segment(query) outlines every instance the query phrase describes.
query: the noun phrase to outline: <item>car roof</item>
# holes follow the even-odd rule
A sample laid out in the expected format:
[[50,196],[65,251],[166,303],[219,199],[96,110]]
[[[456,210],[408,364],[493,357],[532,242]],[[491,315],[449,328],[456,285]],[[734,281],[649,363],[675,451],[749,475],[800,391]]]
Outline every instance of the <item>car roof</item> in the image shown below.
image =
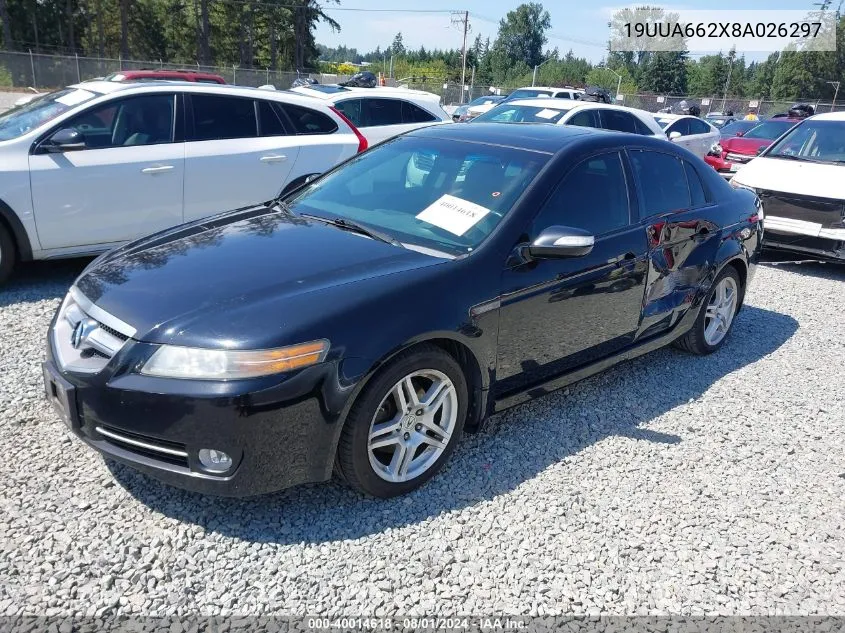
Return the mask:
[[845,112],[838,111],[836,112],[831,112],[819,114],[809,117],[815,120],[840,121],[845,121]]
[[[553,154],[579,137],[592,134],[603,135],[616,133],[584,127],[559,126],[536,123],[505,124],[499,123],[474,122],[467,124],[444,125],[423,127],[402,136],[433,137],[461,141],[481,143],[519,149],[523,149]],[[630,135],[620,133],[620,137],[629,137]]]
[[314,100],[309,96],[289,91],[270,90],[229,84],[201,83],[186,81],[154,80],[147,82],[118,82],[101,80],[85,82],[74,84],[67,87],[97,93],[101,95],[125,92],[129,93],[158,92],[177,89],[181,92],[226,94],[254,98],[274,99],[304,106],[314,107]]
[[580,105],[584,105],[581,101],[570,99],[548,98],[528,98],[526,99],[515,99],[507,102],[506,106],[526,106],[546,108],[562,110],[568,110]]
[[537,86],[525,86],[527,87],[518,88],[513,91],[515,92],[521,90],[538,90],[557,91],[570,90],[568,91],[584,92],[583,89],[576,88],[567,86],[561,87]]
[[389,97],[413,97],[440,100],[439,96],[433,93],[415,89],[378,86],[372,88],[348,87],[330,84],[319,84],[327,88],[336,88],[336,90],[326,91],[310,86],[301,86],[293,89],[294,92],[316,98],[326,100],[355,95],[359,96],[365,94],[369,96]]

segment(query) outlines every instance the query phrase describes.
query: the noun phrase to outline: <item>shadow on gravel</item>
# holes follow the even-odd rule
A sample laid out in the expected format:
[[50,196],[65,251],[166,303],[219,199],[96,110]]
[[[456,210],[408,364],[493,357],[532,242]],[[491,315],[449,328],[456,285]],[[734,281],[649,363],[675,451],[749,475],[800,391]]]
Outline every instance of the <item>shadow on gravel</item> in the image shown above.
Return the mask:
[[[203,496],[168,487],[114,462],[108,465],[118,482],[141,502],[164,515],[201,526],[205,530],[248,541],[288,544],[304,542],[320,543],[359,538],[366,535],[421,522],[510,492],[551,466],[556,465],[609,436],[623,436],[639,441],[663,443],[669,451],[684,438],[640,428],[665,412],[702,396],[712,385],[724,377],[773,353],[793,335],[799,324],[789,316],[747,305],[737,318],[731,338],[718,353],[700,358],[671,349],[664,349],[620,365],[600,375],[493,417],[481,433],[464,437],[447,468],[422,488],[407,496],[389,500],[367,499],[336,482],[304,486],[266,496],[239,500]],[[706,433],[706,426],[703,422],[689,432]]]
[[91,258],[74,258],[61,260],[28,262],[17,266],[11,277],[4,285],[0,286],[0,307],[25,302],[35,302],[47,299],[61,298],[65,295],[73,281],[92,260]]

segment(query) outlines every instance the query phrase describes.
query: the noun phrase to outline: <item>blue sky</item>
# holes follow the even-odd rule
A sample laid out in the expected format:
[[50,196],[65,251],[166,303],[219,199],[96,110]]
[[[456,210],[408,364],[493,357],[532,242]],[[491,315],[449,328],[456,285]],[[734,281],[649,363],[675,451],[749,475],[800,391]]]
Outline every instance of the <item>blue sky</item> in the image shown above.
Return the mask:
[[[461,48],[462,32],[458,26],[450,26],[449,10],[469,10],[471,31],[467,38],[470,44],[477,33],[495,38],[499,19],[519,4],[521,0],[465,0],[460,4],[450,4],[436,0],[425,3],[402,3],[397,0],[341,0],[340,9],[359,8],[390,10],[382,12],[361,12],[328,8],[328,12],[342,27],[341,33],[333,33],[326,25],[320,24],[316,34],[318,42],[330,46],[345,44],[362,52],[390,44],[395,34],[401,30],[406,47]],[[542,3],[550,13],[552,25],[548,45],[565,52],[571,48],[575,54],[597,62],[603,57],[608,36],[607,22],[614,9],[630,5],[624,2],[614,3],[563,1]],[[813,9],[813,0],[691,0],[662,4],[669,9],[754,9],[763,10],[786,9]],[[442,13],[415,13],[394,11],[399,7],[409,9],[442,10]],[[762,58],[766,55],[746,55],[747,60]]]

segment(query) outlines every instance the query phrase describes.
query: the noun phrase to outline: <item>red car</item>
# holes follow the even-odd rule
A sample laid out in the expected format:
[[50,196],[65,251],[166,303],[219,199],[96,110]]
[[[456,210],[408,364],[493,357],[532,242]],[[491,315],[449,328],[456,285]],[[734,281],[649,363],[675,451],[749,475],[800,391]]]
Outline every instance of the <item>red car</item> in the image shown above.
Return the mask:
[[124,70],[117,73],[112,73],[104,78],[108,81],[144,81],[159,80],[182,81],[205,83],[226,84],[225,78],[215,74],[189,70],[144,69],[140,70]]
[[712,147],[705,157],[705,161],[725,177],[731,177],[740,167],[754,158],[760,150],[768,146],[779,137],[802,119],[783,117],[779,117],[763,121],[743,134],[739,133],[735,137],[724,138],[717,144]]

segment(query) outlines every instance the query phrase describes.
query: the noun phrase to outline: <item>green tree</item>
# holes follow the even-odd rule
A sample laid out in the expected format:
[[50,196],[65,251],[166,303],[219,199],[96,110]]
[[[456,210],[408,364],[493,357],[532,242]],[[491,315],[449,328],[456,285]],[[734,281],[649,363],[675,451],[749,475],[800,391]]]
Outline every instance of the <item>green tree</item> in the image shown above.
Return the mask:
[[397,56],[405,55],[406,51],[403,42],[403,37],[401,32],[396,34],[396,35],[390,48],[390,54]]
[[514,10],[508,12],[505,18],[500,21],[497,37],[492,46],[492,54],[504,77],[524,74],[525,69],[531,69],[543,61],[543,47],[547,41],[546,32],[551,27],[550,16],[540,3],[534,2],[520,5]]
[[687,77],[686,52],[655,52],[651,57],[640,78],[640,87],[644,90],[660,94],[675,95],[685,95],[687,91]]

